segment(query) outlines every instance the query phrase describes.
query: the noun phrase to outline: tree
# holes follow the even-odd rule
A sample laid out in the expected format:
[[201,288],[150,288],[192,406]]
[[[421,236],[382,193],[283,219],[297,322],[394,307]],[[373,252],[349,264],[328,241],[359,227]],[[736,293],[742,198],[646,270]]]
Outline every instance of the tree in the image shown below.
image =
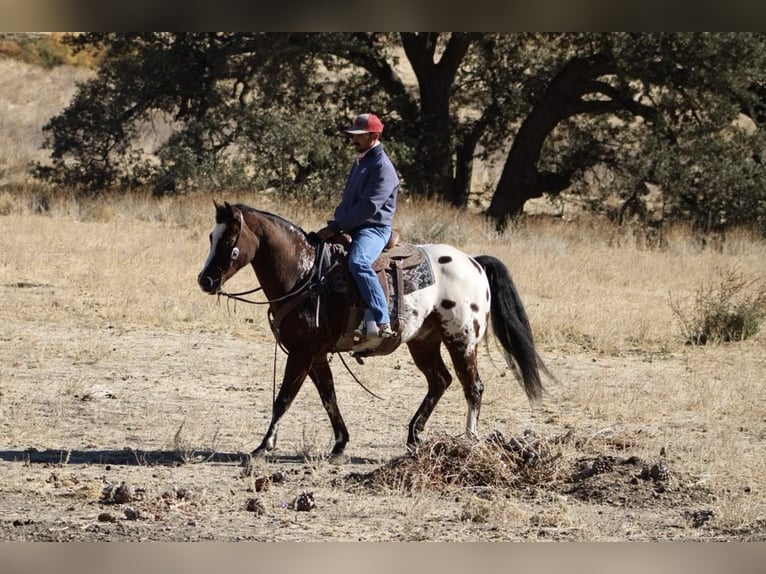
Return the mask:
[[[648,181],[664,191],[668,215],[701,218],[690,198],[696,197],[728,213],[727,221],[763,218],[762,133],[733,127],[742,114],[762,121],[766,53],[763,34],[724,33],[627,33],[497,34],[477,33],[151,34],[84,34],[72,40],[82,46],[101,45],[106,55],[95,79],[83,86],[70,107],[45,127],[54,165],[40,168],[38,173],[57,182],[99,188],[116,183],[132,185],[150,181],[159,191],[210,179],[223,183],[278,188],[291,193],[334,193],[342,184],[347,159],[337,130],[362,108],[387,117],[386,140],[409,193],[443,199],[458,207],[468,204],[474,160],[502,156],[506,159],[486,214],[501,226],[520,213],[529,199],[569,192],[594,194],[585,177],[594,170],[607,175],[627,200]],[[159,115],[176,128],[156,151],[154,165],[131,143],[143,125]],[[709,154],[741,161],[743,169],[726,169],[711,175]],[[398,57],[405,57],[414,72],[417,90],[397,73]]]
[[[765,72],[763,39],[756,35],[730,34],[563,34],[544,38],[552,58],[542,62],[544,68],[532,69],[531,74],[544,80],[528,97],[531,107],[516,132],[488,211],[489,215],[502,224],[507,217],[520,213],[528,199],[546,194],[555,195],[576,185],[575,179],[596,166],[615,173],[625,198],[631,196],[637,184],[648,181],[659,185],[673,198],[682,192],[677,175],[657,168],[660,164],[687,165],[708,162],[705,146],[696,144],[692,158],[687,157],[693,143],[709,139],[735,142],[742,154],[743,136],[727,140],[723,133],[730,132],[744,101],[752,102],[755,95],[748,87]],[[739,157],[743,160],[759,147],[759,136],[749,140],[750,153]],[[758,187],[750,186],[746,193],[758,193]],[[717,195],[722,190],[707,190]]]
[[[316,84],[314,55],[296,47],[288,35],[209,33],[147,33],[137,34],[91,33],[72,37],[70,41],[78,47],[98,47],[105,53],[96,77],[82,85],[72,103],[44,127],[53,165],[38,166],[37,174],[54,182],[98,192],[110,186],[152,186],[159,194],[209,184],[289,188],[305,187],[312,174],[333,161],[342,143],[319,128],[315,110],[328,107],[321,101],[322,93],[309,89]],[[157,125],[171,126],[150,155],[141,147],[140,134]]]

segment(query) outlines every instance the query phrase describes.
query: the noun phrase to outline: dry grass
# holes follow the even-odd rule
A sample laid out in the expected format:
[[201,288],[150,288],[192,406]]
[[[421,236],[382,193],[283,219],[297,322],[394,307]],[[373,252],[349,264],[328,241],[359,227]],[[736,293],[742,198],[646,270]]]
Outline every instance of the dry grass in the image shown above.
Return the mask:
[[86,69],[61,66],[48,70],[29,64],[0,56],[0,128],[5,144],[0,146],[0,189],[4,186],[29,183],[28,167],[30,162],[46,160],[46,154],[41,148],[43,141],[42,127],[54,114],[64,109],[74,94],[77,83],[91,76],[93,72]]
[[[663,353],[685,342],[685,334],[674,316],[673,301],[692,300],[700,287],[715,278],[718,269],[736,265],[752,281],[766,276],[766,263],[760,253],[766,241],[741,233],[721,250],[702,250],[691,237],[674,230],[667,250],[644,250],[632,244],[608,243],[619,231],[606,224],[579,227],[575,224],[546,222],[520,226],[499,236],[482,218],[421,201],[404,202],[400,208],[396,225],[405,239],[415,242],[449,242],[471,253],[489,253],[506,261],[534,322],[537,341],[550,346],[615,354],[643,351]],[[320,227],[328,212],[299,203],[251,193],[228,196],[224,193],[159,199],[141,195],[79,199],[74,196],[61,196],[17,190],[0,192],[0,214],[12,216],[17,237],[35,233],[57,237],[51,246],[55,255],[66,252],[83,257],[80,270],[68,263],[70,285],[88,285],[93,267],[101,270],[100,284],[109,296],[119,296],[121,301],[156,322],[190,322],[199,310],[163,309],[161,315],[148,301],[156,292],[167,306],[166,293],[177,293],[197,299],[193,264],[200,265],[207,249],[206,238],[212,223],[212,200],[241,201],[284,216],[309,230]],[[30,274],[18,276],[18,281],[47,282],[63,275],[51,255],[48,269],[36,269],[37,280]],[[21,261],[33,256],[36,245],[7,246],[16,250]],[[102,239],[113,231],[120,232],[110,242]],[[236,276],[235,281],[248,282],[251,278]],[[134,271],[127,279],[122,275],[126,269]],[[164,230],[161,240],[156,237],[156,229]],[[34,214],[43,210],[44,218]]]
[[58,66],[64,65],[91,68],[95,67],[100,57],[99,51],[91,50],[85,50],[75,53],[71,47],[63,42],[65,36],[61,33],[5,33],[0,33],[0,55],[14,60],[23,62],[50,70]]
[[[199,291],[195,277],[207,254],[207,235],[213,224],[212,195],[156,199],[143,196],[84,199],[49,196],[45,212],[35,211],[36,192],[6,194],[0,234],[1,339],[11,348],[0,368],[0,404],[6,448],[63,449],[85,457],[91,448],[109,451],[131,445],[147,463],[167,450],[195,462],[251,450],[266,427],[272,390],[273,340],[261,308],[226,306]],[[764,410],[764,333],[738,343],[687,347],[673,320],[670,293],[693,295],[720,267],[736,263],[754,276],[766,274],[762,240],[744,236],[720,251],[702,250],[680,231],[664,251],[647,251],[628,241],[608,243],[617,230],[595,226],[579,231],[572,224],[543,222],[516,228],[499,237],[482,220],[436,206],[402,202],[399,220],[406,237],[423,215],[432,222],[441,209],[469,253],[493,253],[508,263],[529,313],[541,353],[557,377],[540,406],[532,409],[501,366],[501,355],[491,345],[479,364],[485,384],[482,428],[512,437],[528,427],[544,437],[561,436],[573,428],[577,440],[559,446],[563,462],[589,464],[599,456],[655,460],[663,447],[680,486],[674,505],[687,510],[711,510],[716,528],[750,532],[764,521]],[[428,450],[430,458],[389,466],[402,452],[406,424],[425,391],[421,377],[402,350],[392,358],[356,372],[386,401],[374,401],[336,369],[340,405],[352,434],[349,451],[379,461],[391,473],[387,494],[339,493],[337,487],[305,484],[318,497],[349,498],[348,507],[321,536],[344,540],[337,521],[359,527],[370,504],[382,504],[379,526],[399,533],[398,539],[434,539],[426,517],[456,525],[437,539],[484,539],[488,525],[503,540],[543,531],[564,539],[646,538],[646,525],[628,536],[617,521],[600,531],[591,507],[594,490],[567,495],[563,489],[542,489],[535,499],[472,494],[449,506],[436,505],[426,485],[448,475],[452,490],[474,492],[470,482],[480,475],[498,491],[520,481],[519,469],[486,447],[445,440],[460,434],[464,404],[460,390],[450,389],[426,427],[427,444],[441,441],[445,448]],[[329,467],[319,457],[332,443],[329,425],[314,392],[303,391],[281,425],[280,452],[301,454],[311,461],[311,476],[325,476]],[[218,192],[214,198],[246,202],[278,213],[309,229],[320,226],[326,212],[251,194],[227,196]],[[643,481],[629,493],[618,494],[641,469],[617,464],[621,473],[599,488],[640,504],[655,497]],[[114,399],[82,400],[96,386],[113,391]],[[252,273],[237,275],[234,289],[256,286]],[[297,485],[270,494],[281,499],[298,496]],[[225,498],[204,508],[244,507]],[[659,521],[652,537],[670,534]],[[449,241],[438,229],[434,241]],[[285,362],[278,354],[277,373]],[[688,537],[700,535],[691,525]]]
[[766,282],[762,279],[746,280],[742,271],[736,268],[719,270],[717,280],[697,288],[693,302],[682,304],[677,301],[671,301],[671,307],[688,344],[705,344],[709,342],[727,342],[744,340],[758,333],[766,314]]
[[367,474],[349,476],[350,481],[367,487],[395,489],[409,492],[426,489],[442,492],[457,489],[482,487],[515,489],[527,486],[551,486],[566,477],[566,470],[561,455],[549,441],[528,430],[521,436],[506,440],[500,432],[495,431],[485,439],[477,440],[465,437],[438,436],[424,443],[405,455],[393,459],[381,467]]
[[[313,388],[304,387],[281,425],[278,452],[289,457],[265,463],[270,473],[286,465],[291,479],[261,495],[267,512],[255,530],[245,507],[248,482],[217,461],[254,449],[268,423],[272,398],[274,343],[262,308],[227,305],[201,293],[195,278],[207,254],[207,236],[213,224],[213,199],[243,202],[282,215],[308,230],[319,228],[332,210],[254,192],[226,192],[162,198],[139,195],[80,199],[36,189],[17,179],[0,189],[0,344],[0,429],[5,483],[0,492],[9,508],[35,508],[36,537],[53,536],[51,524],[65,521],[86,540],[106,533],[90,527],[102,488],[103,460],[124,452],[135,453],[135,460],[112,471],[110,482],[123,480],[161,492],[176,484],[208,493],[204,506],[177,504],[160,518],[173,529],[154,536],[153,521],[136,521],[136,532],[151,539],[253,538],[275,540],[494,540],[763,539],[766,526],[766,395],[764,388],[766,334],[738,342],[689,347],[673,313],[672,301],[693,302],[699,288],[715,280],[719,269],[741,269],[746,282],[766,277],[765,241],[742,231],[729,233],[719,249],[702,248],[683,227],[665,230],[665,248],[651,251],[633,232],[596,221],[567,222],[535,217],[501,235],[479,217],[427,202],[402,199],[396,224],[407,241],[452,243],[472,254],[487,253],[506,261],[526,306],[541,354],[556,376],[539,406],[529,406],[492,344],[479,355],[485,388],[480,429],[484,437],[494,432],[517,438],[528,428],[541,437],[571,437],[550,449],[570,472],[608,456],[615,470],[571,485],[553,473],[553,489],[524,489],[516,459],[503,460],[487,441],[472,445],[457,437],[463,432],[465,402],[456,382],[439,403],[424,432],[428,458],[402,458],[407,423],[425,394],[425,383],[403,348],[388,359],[377,358],[354,370],[383,401],[373,400],[334,362],[339,404],[351,433],[352,467],[339,470],[320,458],[332,442],[329,423]],[[386,492],[347,490],[333,482],[345,472],[373,473],[392,472]],[[674,476],[665,493],[636,476],[642,469],[626,460],[658,461],[661,451]],[[46,482],[51,470],[26,461],[50,451],[50,464],[60,465],[81,483],[67,494]],[[0,146],[2,177],[19,173],[14,148],[30,149],[36,137],[20,127],[13,146]],[[286,514],[281,505],[304,490],[312,490],[318,501],[309,521]],[[168,451],[179,459],[209,462],[175,467],[153,467]],[[255,276],[245,271],[234,278],[232,289],[255,287]],[[712,512],[710,521],[698,527],[683,514]],[[24,125],[39,125],[44,114],[33,113]],[[473,486],[476,475],[497,487]],[[447,475],[450,495],[437,492]],[[21,94],[18,87],[2,86],[5,94]],[[47,92],[26,87],[27,98]],[[276,373],[284,367],[284,356],[277,354]],[[294,462],[289,456],[303,455],[310,463]]]

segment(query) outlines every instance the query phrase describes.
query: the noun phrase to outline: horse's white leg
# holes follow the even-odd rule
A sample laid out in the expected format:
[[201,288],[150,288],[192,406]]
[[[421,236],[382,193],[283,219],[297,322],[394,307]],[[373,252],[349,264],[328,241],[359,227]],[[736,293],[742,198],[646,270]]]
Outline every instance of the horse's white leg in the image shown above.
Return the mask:
[[444,341],[452,359],[456,374],[462,385],[467,404],[466,427],[466,436],[473,438],[478,438],[478,423],[484,386],[478,373],[477,362],[477,350],[475,345],[470,352],[460,345],[456,345],[453,341]]
[[301,353],[291,352],[288,356],[282,383],[273,406],[271,423],[260,445],[252,452],[252,456],[261,457],[274,448],[276,443],[276,438],[280,420],[288,410],[298,391],[305,380],[311,365],[311,358]]
[[484,269],[475,259],[452,247],[451,246],[430,246],[438,288],[434,307],[442,340],[451,357],[456,374],[462,385],[467,404],[466,431],[467,436],[478,437],[478,423],[483,390],[483,385],[477,371],[477,349],[486,332],[491,302],[491,294]]
[[481,398],[483,391],[483,384],[480,378],[477,375],[476,384],[472,392],[474,393],[475,397],[467,401],[466,435],[472,438],[478,438],[478,423],[481,404]]

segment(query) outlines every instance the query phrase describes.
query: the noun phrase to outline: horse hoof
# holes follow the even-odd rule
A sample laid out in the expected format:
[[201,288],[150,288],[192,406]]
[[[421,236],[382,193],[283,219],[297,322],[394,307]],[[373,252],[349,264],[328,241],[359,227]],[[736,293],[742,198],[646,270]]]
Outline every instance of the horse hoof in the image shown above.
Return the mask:
[[265,459],[267,452],[268,451],[264,448],[259,448],[251,452],[250,456],[254,459]]
[[242,476],[252,476],[259,472],[259,467],[262,467],[264,462],[263,458],[257,458],[252,455],[244,455],[241,461],[242,473],[241,471]]
[[328,463],[335,465],[344,465],[349,461],[349,457],[343,453],[333,453],[328,458]]

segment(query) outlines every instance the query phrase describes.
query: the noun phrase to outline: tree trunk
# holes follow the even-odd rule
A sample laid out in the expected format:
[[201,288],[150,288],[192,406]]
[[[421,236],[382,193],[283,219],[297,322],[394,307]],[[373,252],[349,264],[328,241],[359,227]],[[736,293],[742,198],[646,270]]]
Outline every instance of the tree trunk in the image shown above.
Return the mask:
[[559,120],[554,112],[546,105],[538,104],[523,123],[516,136],[506,160],[486,215],[493,219],[500,228],[506,225],[508,218],[520,215],[523,211],[524,204],[530,199],[540,197],[545,191],[541,185],[537,166],[544,141]]
[[490,123],[497,121],[498,107],[493,103],[486,108],[481,116],[464,135],[462,140],[457,146],[455,158],[455,175],[452,195],[449,199],[452,204],[457,207],[463,207],[467,205],[470,192],[473,173],[473,164],[477,146],[482,135]]
[[592,82],[594,78],[613,71],[613,63],[606,57],[599,55],[589,58],[575,58],[569,61],[552,80],[546,91],[522,124],[513,142],[486,215],[493,219],[499,228],[504,228],[509,218],[522,214],[525,203],[530,199],[540,197],[545,193],[559,193],[568,187],[572,173],[550,174],[541,174],[538,165],[543,145],[548,136],[562,120],[578,113],[603,113],[615,108],[616,102],[595,102],[581,99],[583,95],[597,90],[605,90],[608,86]]
[[473,173],[473,165],[475,149],[475,142],[472,146],[470,142],[465,142],[458,147],[456,155],[455,176],[451,196],[447,199],[454,207],[464,207],[467,205],[470,192],[470,186]]
[[419,149],[423,156],[419,163],[420,167],[418,181],[412,190],[427,197],[437,197],[454,203],[455,193],[455,168],[452,145],[452,127],[450,115],[450,98],[455,76],[472,40],[472,34],[451,33],[438,62],[433,61],[439,38],[439,33],[401,33],[401,39],[403,48],[417,78],[420,95],[420,117],[416,128],[419,135]]

